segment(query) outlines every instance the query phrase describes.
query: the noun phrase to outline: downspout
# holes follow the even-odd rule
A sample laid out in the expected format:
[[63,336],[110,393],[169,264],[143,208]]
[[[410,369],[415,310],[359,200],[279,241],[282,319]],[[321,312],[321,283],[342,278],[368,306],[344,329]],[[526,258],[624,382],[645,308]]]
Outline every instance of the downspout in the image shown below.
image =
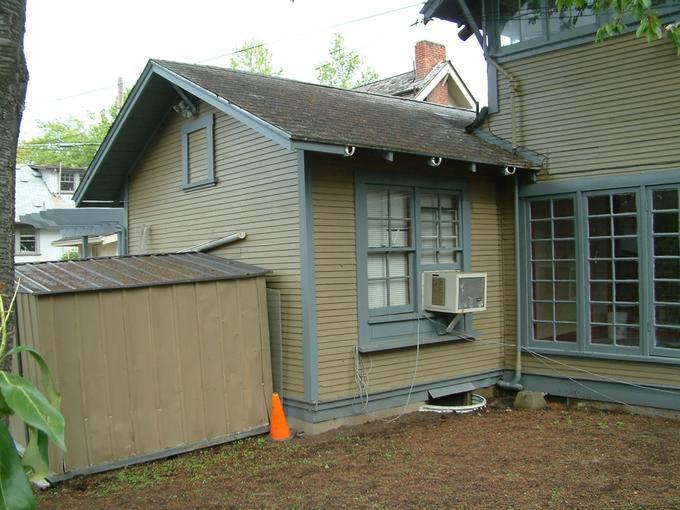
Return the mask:
[[519,253],[520,247],[520,235],[519,200],[519,178],[516,173],[514,187],[514,215],[515,245],[516,313],[516,346],[515,369],[515,374],[512,380],[508,382],[500,380],[496,383],[499,388],[515,391],[522,391],[524,386],[520,383],[522,375],[522,363],[521,336],[522,330],[521,326],[522,308],[522,302],[520,293],[521,277],[520,275],[521,265]]
[[[508,72],[488,54],[488,49],[482,36],[478,26],[467,5],[465,0],[458,0],[459,6],[464,14],[469,27],[472,29],[482,48],[485,60],[500,72],[508,81],[510,85],[511,113],[511,140],[513,152],[517,149],[518,145],[517,140],[517,107],[519,87],[519,83],[517,79]],[[482,2],[482,9],[484,9],[484,2]],[[486,17],[484,11],[482,16]]]

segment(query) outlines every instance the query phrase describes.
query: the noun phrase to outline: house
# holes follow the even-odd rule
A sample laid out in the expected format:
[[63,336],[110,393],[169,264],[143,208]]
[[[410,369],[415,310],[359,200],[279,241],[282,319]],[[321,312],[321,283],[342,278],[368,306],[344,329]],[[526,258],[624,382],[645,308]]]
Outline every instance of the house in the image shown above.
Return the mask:
[[17,165],[16,171],[15,226],[15,263],[59,260],[67,254],[75,251],[80,256],[95,256],[116,255],[118,251],[118,233],[121,229],[121,211],[113,208],[99,208],[75,209],[73,194],[86,170],[81,168],[65,168],[30,165]]
[[478,110],[478,104],[450,60],[446,59],[446,49],[444,45],[424,40],[416,43],[415,49],[414,70],[365,84],[355,89],[362,91],[415,99],[467,109]]
[[16,165],[15,230],[15,259],[16,263],[49,260],[58,260],[69,250],[52,244],[60,239],[59,229],[37,228],[31,224],[21,220],[21,216],[52,209],[74,208],[75,204],[72,199],[73,194],[85,170],[81,168],[70,168],[66,169],[32,165]]
[[[508,281],[507,293],[517,295],[518,321],[517,347],[507,351],[507,364],[513,384],[557,395],[673,409],[680,409],[680,102],[677,95],[680,64],[676,48],[667,38],[649,43],[635,37],[635,23],[628,24],[623,35],[595,44],[595,32],[607,16],[590,11],[557,11],[545,0],[529,3],[488,0],[429,0],[421,11],[426,21],[435,17],[463,25],[462,34],[475,34],[487,55],[489,83],[489,114],[477,133],[489,132],[546,156],[536,182],[520,178],[516,214],[519,229],[518,250],[521,261],[517,286]],[[662,23],[679,20],[680,5],[677,1],[654,2]]]
[[[300,429],[316,430],[370,413],[391,413],[406,404],[494,385],[507,370],[503,342],[514,342],[514,293],[513,182],[519,173],[530,177],[542,164],[542,156],[524,150],[510,151],[503,140],[467,132],[479,120],[473,111],[411,99],[335,88],[207,66],[150,60],[98,152],[75,195],[77,205],[104,204],[125,209],[125,248],[130,255],[186,251],[200,245],[214,247],[209,253],[267,268],[267,285],[280,293],[282,352],[282,392],[289,419]],[[487,275],[486,311],[460,317],[455,325],[449,317],[423,311],[422,272],[444,269],[482,272]]]

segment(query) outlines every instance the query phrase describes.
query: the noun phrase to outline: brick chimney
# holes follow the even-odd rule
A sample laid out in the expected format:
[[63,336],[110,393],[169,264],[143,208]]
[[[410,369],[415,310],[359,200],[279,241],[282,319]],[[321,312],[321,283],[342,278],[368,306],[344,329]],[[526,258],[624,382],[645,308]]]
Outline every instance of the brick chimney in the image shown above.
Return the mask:
[[420,41],[416,43],[415,50],[415,77],[417,81],[427,76],[430,71],[440,62],[446,60],[446,49],[443,45],[429,41]]
[[[425,78],[435,66],[441,62],[446,60],[446,49],[443,45],[429,41],[418,41],[415,47],[415,79],[418,80]],[[445,105],[449,104],[448,88],[445,81],[435,87],[425,99],[425,101]]]

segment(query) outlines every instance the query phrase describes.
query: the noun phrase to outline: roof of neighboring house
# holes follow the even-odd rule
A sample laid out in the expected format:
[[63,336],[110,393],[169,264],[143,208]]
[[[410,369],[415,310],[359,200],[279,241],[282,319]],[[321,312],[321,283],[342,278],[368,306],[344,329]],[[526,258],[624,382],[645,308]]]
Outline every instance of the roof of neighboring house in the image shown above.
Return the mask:
[[348,146],[398,152],[495,165],[508,165],[523,168],[539,168],[540,162],[514,153],[466,131],[465,127],[472,123],[476,115],[470,111],[414,100],[324,86],[275,77],[270,77],[215,67],[156,60],[151,60],[147,66],[99,150],[75,196],[76,203],[97,200],[113,200],[120,195],[123,179],[170,106],[179,100],[178,89],[208,103],[242,121],[285,147],[340,153]]
[[28,165],[17,165],[16,170],[15,215],[15,222],[21,222],[20,217],[27,214],[36,213],[43,210],[58,208],[71,208],[75,207],[75,203],[69,199],[56,194],[51,193],[42,176],[40,169],[34,168]]
[[144,255],[95,258],[54,262],[44,262],[21,264],[15,266],[16,277],[20,279],[20,292],[38,294],[57,294],[155,286],[246,278],[264,275],[268,270],[255,266],[202,253],[183,253],[178,254]]
[[73,208],[69,209],[57,209],[43,210],[35,213],[20,215],[20,223],[30,225],[37,229],[60,229],[62,236],[74,236],[107,235],[121,230],[125,219],[125,211],[121,208]]
[[365,84],[354,89],[354,90],[402,97],[413,98],[440,72],[442,68],[447,67],[448,61],[442,61],[435,66],[424,78],[416,81],[415,74],[415,70],[393,76]]

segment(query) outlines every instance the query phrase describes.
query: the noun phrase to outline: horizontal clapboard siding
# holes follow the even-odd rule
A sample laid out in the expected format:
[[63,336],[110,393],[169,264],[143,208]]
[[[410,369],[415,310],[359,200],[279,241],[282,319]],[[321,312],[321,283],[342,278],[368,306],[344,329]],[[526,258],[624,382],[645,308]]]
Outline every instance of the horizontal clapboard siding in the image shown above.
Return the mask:
[[183,120],[179,115],[170,114],[131,177],[129,185],[129,250],[131,254],[171,252],[223,237],[238,230],[248,233],[245,240],[210,251],[214,254],[264,267],[273,271],[267,278],[268,286],[281,291],[283,349],[284,393],[300,397],[303,393],[303,361],[301,311],[299,238],[299,199],[297,181],[297,157],[294,152],[284,149],[247,126],[202,102],[199,115],[215,114],[214,134],[216,186],[187,192],[180,190],[182,169],[180,132]]
[[[628,34],[599,44],[591,43],[522,59],[503,65],[519,81],[519,102],[518,143],[548,157],[547,172],[540,179],[552,179],[579,176],[586,172],[590,175],[676,168],[680,167],[680,102],[677,97],[680,86],[680,63],[674,45],[666,39],[650,43]],[[499,77],[499,113],[490,117],[489,126],[496,134],[509,140],[511,136],[511,107],[508,81]]]
[[[320,398],[326,400],[355,395],[355,390],[353,350],[358,344],[358,326],[353,167],[344,160],[328,160],[315,160],[312,170],[317,311],[318,363],[319,370]],[[473,271],[487,271],[489,279],[487,312],[474,315],[474,327],[481,335],[479,340],[474,342],[455,342],[421,347],[415,383],[424,383],[499,369],[503,367],[503,350],[501,344],[506,333],[504,323],[504,265],[501,253],[505,249],[497,200],[497,188],[494,182],[475,177],[469,181],[472,216],[472,249]],[[361,355],[368,374],[370,392],[408,387],[413,377],[416,349],[412,348]]]

